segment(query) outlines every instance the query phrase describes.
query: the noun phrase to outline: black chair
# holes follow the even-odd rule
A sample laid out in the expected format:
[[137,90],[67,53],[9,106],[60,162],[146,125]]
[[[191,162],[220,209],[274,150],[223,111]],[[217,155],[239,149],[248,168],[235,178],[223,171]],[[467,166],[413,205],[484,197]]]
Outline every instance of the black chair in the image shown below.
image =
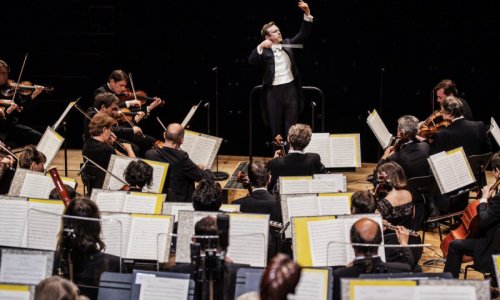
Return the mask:
[[486,177],[485,172],[493,154],[492,152],[488,152],[488,153],[476,155],[472,155],[467,157],[470,166],[476,180],[476,184],[472,191],[479,192],[484,185],[486,185]]
[[[467,279],[467,275],[469,270],[473,270],[482,273],[483,277],[485,278],[489,278],[494,277],[494,272],[492,272],[486,271],[479,267],[474,263],[471,264],[466,266],[464,270],[464,280]],[[493,249],[493,254],[499,254],[500,252],[500,229],[497,229],[492,245]]]
[[83,191],[85,196],[90,197],[93,188],[101,188],[106,174],[97,167],[93,165],[90,162],[85,165],[84,167],[82,162],[80,165],[80,175],[84,186]]
[[[434,192],[436,188],[436,183],[435,179],[433,175],[423,176],[415,177],[408,179],[407,184],[407,190],[411,192],[415,210],[415,215],[411,229],[417,231],[425,227],[424,220],[428,218],[429,215],[431,215],[431,200]],[[424,235],[425,237],[425,230]]]

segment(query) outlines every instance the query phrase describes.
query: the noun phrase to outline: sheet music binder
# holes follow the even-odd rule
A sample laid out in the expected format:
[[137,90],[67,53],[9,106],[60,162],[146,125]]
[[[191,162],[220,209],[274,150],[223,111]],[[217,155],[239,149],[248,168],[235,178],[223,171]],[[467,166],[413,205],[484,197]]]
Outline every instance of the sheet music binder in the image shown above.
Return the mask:
[[190,280],[190,274],[179,273],[167,272],[158,272],[138,270],[134,270],[132,276],[132,282],[131,287],[130,300],[139,300],[140,291],[141,287],[140,280],[137,279],[143,274],[159,277],[179,279],[189,280],[189,284],[188,295],[187,300],[193,300],[194,298],[195,288],[195,284],[193,280]]

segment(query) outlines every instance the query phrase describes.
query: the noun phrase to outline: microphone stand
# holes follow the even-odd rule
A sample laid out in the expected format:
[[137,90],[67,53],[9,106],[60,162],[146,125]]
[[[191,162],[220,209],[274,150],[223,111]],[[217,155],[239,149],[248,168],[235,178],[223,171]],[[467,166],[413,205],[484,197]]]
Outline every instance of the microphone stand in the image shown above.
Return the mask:
[[[218,113],[219,109],[219,105],[218,80],[218,68],[217,66],[211,69],[215,72],[215,115],[216,113],[215,120],[215,134],[218,138],[219,136],[219,128],[218,124],[219,120]],[[219,155],[217,152],[216,161],[216,170],[213,174],[216,181],[220,181],[228,179],[229,175],[227,172],[219,171],[218,166],[218,160]],[[209,118],[210,116],[210,109],[209,111]]]

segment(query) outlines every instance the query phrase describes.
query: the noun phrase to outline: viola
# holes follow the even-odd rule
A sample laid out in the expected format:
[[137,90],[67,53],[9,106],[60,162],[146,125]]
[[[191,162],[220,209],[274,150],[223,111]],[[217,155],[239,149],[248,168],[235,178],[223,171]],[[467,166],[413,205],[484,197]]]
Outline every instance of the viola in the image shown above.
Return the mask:
[[282,157],[285,156],[286,152],[285,146],[286,148],[286,142],[284,142],[282,137],[279,133],[275,138],[273,142],[274,147],[278,157]]
[[249,194],[248,193],[249,197],[252,193],[252,190],[250,182],[248,176],[245,172],[241,171],[239,171],[237,175],[236,181],[242,184],[244,188],[245,188],[248,190]]
[[426,138],[431,138],[441,129],[450,125],[452,121],[446,120],[444,119],[441,111],[437,110],[430,116],[421,124],[418,132],[417,135]]
[[126,123],[130,124],[129,125],[133,126],[132,122],[135,116],[141,114],[141,112],[137,111],[132,111],[128,108],[121,108],[119,112],[114,115],[116,120],[119,122]]

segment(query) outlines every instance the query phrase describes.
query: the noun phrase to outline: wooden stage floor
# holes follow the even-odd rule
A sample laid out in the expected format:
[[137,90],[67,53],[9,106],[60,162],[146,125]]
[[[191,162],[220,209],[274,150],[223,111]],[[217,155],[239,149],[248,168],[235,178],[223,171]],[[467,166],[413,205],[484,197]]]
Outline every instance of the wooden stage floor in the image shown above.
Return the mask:
[[[434,231],[426,232],[424,243],[432,245],[425,248],[420,262],[424,272],[442,272],[443,266],[442,257],[442,253],[439,247],[440,243],[439,236],[436,228]],[[371,189],[373,185],[365,179],[372,173],[376,163],[363,163],[361,168],[357,168],[355,172],[344,172],[347,178],[348,192]],[[71,178],[76,178],[78,183],[77,191],[83,194],[83,185],[80,176],[76,176],[83,161],[82,154],[80,149],[68,149],[67,154],[67,176]],[[220,155],[219,158],[218,170],[229,173],[230,178],[240,162],[247,162],[249,157],[243,156]],[[65,167],[64,151],[61,149],[51,165],[56,166],[61,176],[65,176]],[[228,189],[228,198],[230,202],[235,199],[246,196],[247,192],[245,189]],[[471,270],[467,279],[482,279],[482,274]],[[494,179],[491,171],[487,171],[487,180],[488,184],[492,184]],[[436,263],[428,266],[422,264],[428,261],[436,261]],[[263,159],[268,160],[272,157],[254,157],[254,159]],[[227,180],[219,182],[223,188]],[[211,170],[216,171],[215,162]],[[420,232],[421,237],[423,232]]]

